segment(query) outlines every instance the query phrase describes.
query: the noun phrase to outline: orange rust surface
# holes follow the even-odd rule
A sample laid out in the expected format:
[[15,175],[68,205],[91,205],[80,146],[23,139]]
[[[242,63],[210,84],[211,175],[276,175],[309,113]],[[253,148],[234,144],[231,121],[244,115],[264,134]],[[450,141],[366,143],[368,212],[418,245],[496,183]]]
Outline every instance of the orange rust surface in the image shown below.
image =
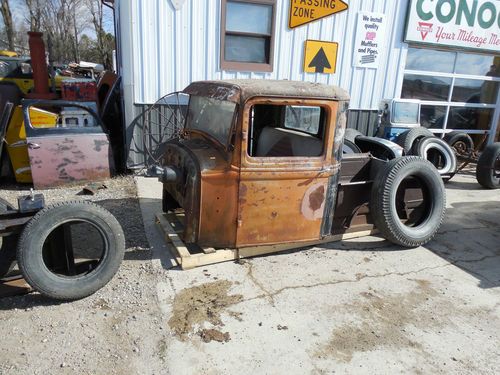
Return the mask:
[[[199,208],[190,219],[186,214],[186,221],[193,220],[192,228],[196,231],[196,241],[199,246],[235,248],[249,246],[317,240],[321,238],[321,229],[328,190],[328,184],[330,177],[339,172],[340,164],[333,154],[337,114],[339,102],[331,99],[305,99],[301,97],[254,97],[238,108],[237,122],[233,130],[233,144],[227,148],[216,147],[198,133],[190,133],[188,138],[182,141],[183,148],[189,148],[190,154],[198,163],[200,176],[199,193],[189,199],[197,199],[193,204]],[[326,112],[323,154],[318,157],[250,157],[247,151],[250,109],[255,104],[322,106]],[[187,236],[190,232],[185,229],[184,240],[190,242],[194,237]],[[186,209],[186,199],[180,199],[181,206]],[[177,192],[187,198],[187,192],[182,189]],[[175,161],[167,158],[166,163],[176,165]]]
[[202,246],[233,247],[236,241],[236,227],[238,182],[239,176],[238,169],[230,170],[223,170],[219,172],[207,174],[202,173],[202,183],[200,208],[200,227],[198,244]]
[[[247,152],[247,140],[243,136],[241,151],[241,164],[237,221],[238,225],[236,246],[239,247],[319,239],[329,177],[338,172],[339,162],[333,159],[332,153],[337,107],[337,102],[321,100],[293,100],[286,100],[287,105],[320,105],[327,110],[324,153],[319,157],[250,157]],[[248,116],[250,107],[255,104],[284,104],[284,99],[256,99],[247,102],[242,120],[242,134],[248,134],[249,121]]]

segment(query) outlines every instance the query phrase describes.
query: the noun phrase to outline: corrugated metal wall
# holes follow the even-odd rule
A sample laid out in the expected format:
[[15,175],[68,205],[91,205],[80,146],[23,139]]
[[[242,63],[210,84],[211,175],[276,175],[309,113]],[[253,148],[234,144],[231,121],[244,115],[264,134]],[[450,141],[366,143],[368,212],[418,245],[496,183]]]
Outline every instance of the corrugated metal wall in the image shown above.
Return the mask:
[[[160,97],[170,92],[181,90],[191,82],[198,80],[239,78],[282,79],[311,81],[340,86],[351,94],[350,108],[364,111],[376,109],[381,99],[394,97],[399,95],[407,46],[402,42],[408,0],[348,0],[349,10],[291,30],[288,27],[289,0],[277,0],[274,64],[274,71],[270,73],[237,72],[223,71],[219,68],[220,54],[220,26],[221,0],[186,0],[180,10],[175,10],[170,0],[120,0],[117,4],[117,21],[119,25],[119,46],[121,50],[120,66],[123,73],[124,102],[126,110],[127,131],[129,144],[141,147],[136,140],[140,135],[140,124],[138,129],[134,121],[145,105],[154,103]],[[378,69],[353,68],[353,48],[359,11],[383,13],[387,18],[385,41]],[[303,73],[304,42],[308,39],[339,42],[337,74]],[[140,162],[140,148],[131,151],[129,164]]]

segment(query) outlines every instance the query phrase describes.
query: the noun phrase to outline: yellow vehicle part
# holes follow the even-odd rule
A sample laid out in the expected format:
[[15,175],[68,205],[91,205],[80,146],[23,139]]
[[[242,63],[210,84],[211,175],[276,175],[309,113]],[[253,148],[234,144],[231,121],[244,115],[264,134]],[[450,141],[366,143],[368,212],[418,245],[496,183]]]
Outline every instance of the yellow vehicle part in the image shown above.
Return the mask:
[[33,79],[13,78],[2,78],[1,81],[7,82],[11,82],[17,85],[22,92],[24,93],[22,94],[27,94],[33,88],[34,84],[34,83]]
[[[0,81],[8,82],[12,82],[17,85],[22,92],[26,95],[33,89],[34,85],[34,80],[30,78],[0,78]],[[61,90],[61,86],[63,81],[72,78],[61,76],[55,76],[55,84],[56,90]],[[49,87],[52,85],[51,81],[49,78]]]
[[6,50],[0,50],[0,56],[13,57],[17,57],[18,55],[17,53],[12,51]]
[[[14,111],[7,130],[5,138],[9,156],[14,173],[16,181],[22,183],[32,183],[31,169],[26,138],[25,127],[22,110],[22,106],[17,106]],[[33,127],[42,128],[56,127],[58,115],[48,111],[32,107],[29,111],[31,123]]]

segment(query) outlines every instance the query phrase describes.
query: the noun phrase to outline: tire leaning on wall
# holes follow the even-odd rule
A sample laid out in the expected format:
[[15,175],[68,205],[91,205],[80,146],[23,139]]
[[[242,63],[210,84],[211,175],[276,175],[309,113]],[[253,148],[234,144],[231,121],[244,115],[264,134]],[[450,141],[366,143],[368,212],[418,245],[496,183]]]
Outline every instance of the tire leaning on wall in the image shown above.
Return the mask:
[[417,127],[408,130],[400,134],[396,140],[396,143],[402,147],[403,147],[405,154],[409,154],[415,142],[420,138],[433,136],[433,133],[425,127]]
[[[386,163],[375,176],[371,192],[370,210],[375,226],[385,238],[395,244],[407,247],[415,247],[423,245],[432,239],[437,232],[443,220],[445,212],[445,191],[443,181],[435,168],[429,161],[413,156],[407,156],[394,159]],[[421,187],[423,197],[421,216],[403,220],[400,216],[400,211],[404,212],[401,207],[402,197],[402,184],[418,181]]]
[[453,149],[443,140],[434,136],[430,136],[421,138],[415,142],[410,152],[413,155],[419,156],[431,162],[436,168],[441,176],[448,180],[454,176],[457,170],[457,158]]
[[[125,238],[122,228],[114,216],[104,208],[92,203],[84,201],[79,202],[75,201],[55,204],[47,207],[37,213],[26,226],[20,236],[17,251],[17,258],[20,270],[28,283],[36,290],[42,294],[55,299],[72,300],[83,298],[95,292],[109,282],[118,270],[124,255],[125,247]],[[52,237],[68,224],[87,224],[99,234],[103,245],[102,253],[96,261],[87,261],[75,266],[73,246],[69,247],[66,243],[67,232],[63,235],[64,239],[61,243],[60,237]],[[54,258],[58,262],[68,262],[67,270],[54,269],[53,264]],[[47,248],[46,244],[51,246],[51,253],[47,254]],[[88,245],[80,242],[83,249]],[[72,226],[68,233],[73,234]],[[87,242],[86,237],[79,237]],[[72,258],[74,263],[67,261]]]
[[481,154],[478,161],[476,169],[476,177],[479,184],[485,188],[489,189],[493,189],[500,188],[500,142],[498,142],[487,146]]

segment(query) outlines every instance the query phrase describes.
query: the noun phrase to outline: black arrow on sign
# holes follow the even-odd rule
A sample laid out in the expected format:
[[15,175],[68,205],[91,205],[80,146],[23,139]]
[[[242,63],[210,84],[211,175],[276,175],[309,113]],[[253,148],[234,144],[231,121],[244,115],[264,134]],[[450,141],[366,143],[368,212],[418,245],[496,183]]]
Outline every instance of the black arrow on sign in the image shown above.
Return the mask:
[[331,66],[325,53],[322,47],[320,49],[308,66],[310,68],[315,68],[315,72],[318,73],[324,73],[324,68],[331,69]]

